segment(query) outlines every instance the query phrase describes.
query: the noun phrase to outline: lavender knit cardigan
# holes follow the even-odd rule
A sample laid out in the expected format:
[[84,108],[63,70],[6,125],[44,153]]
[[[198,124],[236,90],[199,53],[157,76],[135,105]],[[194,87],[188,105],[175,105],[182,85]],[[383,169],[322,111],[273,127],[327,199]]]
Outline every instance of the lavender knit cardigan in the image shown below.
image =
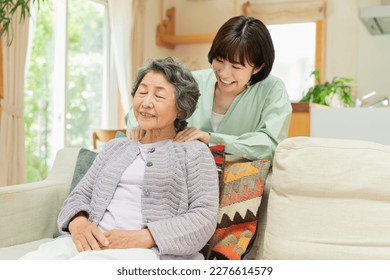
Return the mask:
[[[202,258],[198,252],[206,243],[215,231],[217,221],[218,205],[218,180],[216,166],[210,151],[206,145],[198,141],[186,142],[168,141],[166,144],[149,154],[146,162],[144,183],[141,201],[144,224],[150,231],[157,245],[154,249],[161,259],[197,259]],[[70,234],[67,229],[69,222],[78,212],[85,211],[88,215],[88,219],[96,225],[100,222],[112,198],[121,177],[126,168],[132,163],[140,152],[137,143],[126,138],[118,138],[106,143],[89,170],[64,202],[57,221],[59,230],[62,235]]]

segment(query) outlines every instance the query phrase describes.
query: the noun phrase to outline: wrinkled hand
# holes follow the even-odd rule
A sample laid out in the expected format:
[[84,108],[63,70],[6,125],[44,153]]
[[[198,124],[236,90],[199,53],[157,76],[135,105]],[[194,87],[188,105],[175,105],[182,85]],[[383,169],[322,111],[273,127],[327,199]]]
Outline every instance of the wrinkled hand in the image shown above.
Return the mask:
[[198,140],[206,144],[208,144],[210,139],[210,137],[209,133],[203,131],[193,127],[189,127],[179,132],[174,139],[174,141],[182,142],[186,142],[196,140]]
[[127,137],[131,140],[139,140],[144,136],[146,131],[142,129],[138,126],[137,127],[129,129],[126,132]]
[[72,239],[76,247],[79,252],[90,250],[100,250],[102,246],[109,246],[109,242],[108,240],[97,226],[93,224],[83,215],[78,215],[70,222],[68,227],[71,234]]
[[110,230],[104,233],[104,235],[109,241],[109,246],[103,246],[102,249],[114,249],[137,248],[151,248],[156,245],[154,240],[149,230],[148,229],[136,230],[125,230],[113,229],[115,230]]

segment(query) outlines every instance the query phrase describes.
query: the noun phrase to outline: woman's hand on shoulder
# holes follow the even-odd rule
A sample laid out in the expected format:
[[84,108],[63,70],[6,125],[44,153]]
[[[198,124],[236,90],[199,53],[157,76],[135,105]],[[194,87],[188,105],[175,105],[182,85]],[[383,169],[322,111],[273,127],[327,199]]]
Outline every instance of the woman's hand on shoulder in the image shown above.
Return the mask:
[[108,240],[97,226],[93,224],[82,214],[78,214],[70,222],[68,227],[71,234],[72,239],[76,247],[79,252],[90,250],[100,250],[104,246],[109,246]]
[[138,126],[127,130],[126,133],[127,137],[131,140],[140,140],[145,134],[145,130],[142,129]]
[[101,248],[104,249],[115,249],[136,248],[151,248],[156,245],[154,240],[149,230],[148,229],[136,230],[125,230],[113,229],[115,230],[110,230],[104,233],[104,236],[109,240],[109,245]]
[[207,132],[201,130],[194,127],[189,127],[179,132],[174,139],[174,141],[182,142],[186,142],[196,140],[198,140],[206,144],[208,144],[210,139],[210,134]]

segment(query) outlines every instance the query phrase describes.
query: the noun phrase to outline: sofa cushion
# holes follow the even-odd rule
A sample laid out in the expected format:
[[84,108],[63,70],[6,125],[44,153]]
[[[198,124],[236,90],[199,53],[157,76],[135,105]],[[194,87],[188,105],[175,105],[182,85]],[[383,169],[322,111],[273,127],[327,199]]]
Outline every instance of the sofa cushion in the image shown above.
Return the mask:
[[273,165],[273,172],[269,179],[270,189],[267,224],[265,232],[264,251],[264,259],[390,259],[390,184],[390,147],[370,142],[351,140],[323,139],[319,138],[298,137],[286,139],[276,149]]
[[251,162],[226,162],[223,171],[223,183],[220,195],[220,205],[218,217],[218,222],[216,231],[210,241],[210,250],[207,257],[209,259],[241,259],[250,247],[251,243],[254,239],[257,227],[259,213],[258,212],[264,187],[264,183],[270,167],[270,160],[259,160]]
[[91,166],[97,155],[97,152],[88,149],[82,148],[81,148],[78,155],[76,164],[70,189],[70,193],[83,177],[89,169]]

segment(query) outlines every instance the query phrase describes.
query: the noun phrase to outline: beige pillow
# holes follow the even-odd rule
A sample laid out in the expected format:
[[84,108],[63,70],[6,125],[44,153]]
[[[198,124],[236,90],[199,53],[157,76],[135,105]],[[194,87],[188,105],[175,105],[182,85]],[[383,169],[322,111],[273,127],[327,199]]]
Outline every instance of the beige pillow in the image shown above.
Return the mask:
[[264,252],[264,259],[390,259],[390,147],[370,142],[360,141],[297,137],[284,140],[276,149],[273,165],[273,172],[268,182],[271,187],[268,208],[268,223],[265,231]]

